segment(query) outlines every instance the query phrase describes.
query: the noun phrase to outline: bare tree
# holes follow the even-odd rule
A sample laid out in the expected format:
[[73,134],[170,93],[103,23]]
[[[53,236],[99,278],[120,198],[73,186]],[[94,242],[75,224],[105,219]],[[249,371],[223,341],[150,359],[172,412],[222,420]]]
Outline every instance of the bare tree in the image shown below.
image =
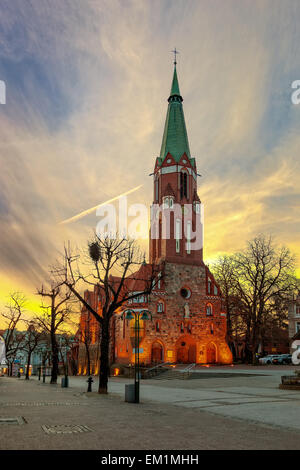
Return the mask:
[[6,353],[6,357],[8,364],[8,375],[12,376],[12,369],[14,361],[18,353],[22,347],[23,338],[23,334],[17,331],[18,325],[23,321],[26,304],[27,301],[24,295],[18,292],[13,292],[15,293],[10,294],[10,301],[7,307],[7,311],[1,314],[6,324],[6,330],[4,336]]
[[229,346],[235,358],[235,350],[233,340],[233,317],[237,316],[236,305],[236,301],[234,287],[234,262],[232,256],[224,255],[226,256],[219,257],[215,264],[212,267],[212,271],[217,282],[220,286],[223,298],[223,304],[225,308],[227,316],[227,330],[226,339]]
[[84,345],[87,362],[87,375],[90,375],[91,371],[91,357],[90,348],[92,341],[91,317],[91,312],[86,312],[86,317],[84,322],[80,324],[79,331],[79,337],[80,342]]
[[43,337],[43,332],[38,330],[37,327],[38,326],[33,320],[25,322],[29,325],[28,326],[27,330],[23,336],[22,348],[27,354],[27,362],[25,379],[29,381],[29,375],[31,359],[33,353],[39,345],[40,342]]
[[41,304],[42,314],[35,319],[42,329],[48,332],[50,336],[52,361],[51,378],[50,384],[56,384],[57,382],[59,361],[59,350],[57,340],[57,335],[59,331],[70,316],[72,312],[72,294],[69,290],[65,290],[62,286],[54,283],[46,290],[43,285],[36,293],[41,296],[43,300],[48,298],[48,305]]
[[[67,286],[82,304],[94,317],[100,325],[100,358],[99,393],[107,394],[107,388],[109,372],[109,356],[111,320],[114,314],[122,310],[128,301],[141,295],[149,295],[158,281],[158,268],[151,265],[146,265],[143,254],[139,250],[136,241],[123,238],[112,238],[108,236],[101,238],[96,235],[88,244],[87,252],[83,258],[86,275],[79,266],[79,255],[72,255],[71,250],[65,248],[65,258],[63,266],[56,268],[56,274],[60,276],[60,281]],[[84,299],[79,290],[82,283],[95,287],[98,294],[100,309],[94,308]],[[128,278],[132,281],[138,279],[142,285],[138,293],[131,293]]]
[[283,306],[291,296],[297,285],[297,281],[294,275],[294,258],[286,247],[276,247],[271,237],[261,235],[248,242],[245,250],[225,259],[221,260],[215,270],[217,278],[227,297],[227,307],[231,315],[230,297],[239,307],[241,317],[244,323],[245,331],[245,361],[251,360],[255,365],[257,351],[263,337],[268,322],[274,321],[275,313],[281,311],[279,305]]

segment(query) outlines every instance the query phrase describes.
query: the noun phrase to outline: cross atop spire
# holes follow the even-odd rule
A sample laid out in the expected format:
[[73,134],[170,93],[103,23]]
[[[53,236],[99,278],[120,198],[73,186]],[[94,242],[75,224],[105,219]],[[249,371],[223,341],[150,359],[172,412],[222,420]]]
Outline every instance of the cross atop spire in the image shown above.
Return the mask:
[[170,52],[174,53],[174,64],[176,67],[177,64],[176,55],[180,53],[176,50],[176,46],[173,51]]

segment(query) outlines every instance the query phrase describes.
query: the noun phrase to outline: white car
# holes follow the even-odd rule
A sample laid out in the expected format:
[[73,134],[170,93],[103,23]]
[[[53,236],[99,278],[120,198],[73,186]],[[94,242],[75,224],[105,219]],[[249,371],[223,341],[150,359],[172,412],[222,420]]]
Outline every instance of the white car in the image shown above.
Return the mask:
[[259,363],[265,365],[271,364],[273,363],[273,359],[279,357],[279,355],[268,355],[264,357],[259,359]]

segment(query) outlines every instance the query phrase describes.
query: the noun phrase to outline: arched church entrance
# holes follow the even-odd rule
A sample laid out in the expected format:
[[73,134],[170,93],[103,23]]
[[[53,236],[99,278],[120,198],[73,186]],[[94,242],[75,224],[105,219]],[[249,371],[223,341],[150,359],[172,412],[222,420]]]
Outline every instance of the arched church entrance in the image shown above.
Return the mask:
[[159,363],[163,362],[163,347],[159,342],[155,342],[152,344],[151,355],[151,359],[152,363]]
[[177,342],[176,349],[176,362],[179,363],[195,363],[196,361],[196,345],[195,341],[190,338],[183,338]]
[[216,347],[213,343],[209,343],[207,346],[207,363],[211,364],[216,363],[217,357],[216,351]]

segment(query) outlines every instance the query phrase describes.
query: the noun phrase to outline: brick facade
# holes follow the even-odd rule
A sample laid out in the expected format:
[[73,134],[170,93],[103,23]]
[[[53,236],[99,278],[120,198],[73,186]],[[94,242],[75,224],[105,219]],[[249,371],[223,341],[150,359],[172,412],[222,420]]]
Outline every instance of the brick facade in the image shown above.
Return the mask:
[[[162,277],[149,297],[136,298],[123,307],[135,311],[150,310],[153,320],[140,321],[140,362],[146,365],[162,362],[197,363],[212,363],[231,364],[232,354],[225,340],[226,332],[226,315],[222,308],[222,298],[220,290],[208,268],[203,261],[203,253],[202,236],[200,245],[194,245],[194,235],[201,224],[201,202],[197,192],[197,170],[195,158],[191,157],[188,142],[176,70],[175,66],[160,156],[156,158],[153,175],[154,193],[151,215],[151,227],[155,223],[156,231],[150,232],[149,243],[149,263],[159,268]],[[134,320],[126,320],[120,313],[116,314],[112,322],[111,360],[116,363],[129,364],[134,363]],[[148,265],[144,264],[135,275],[136,279],[142,278]],[[138,281],[132,284],[132,292],[139,292]],[[164,232],[164,224],[167,220],[169,232],[167,237]],[[80,360],[79,370],[83,371],[84,353]],[[83,312],[81,323],[87,320],[87,312]],[[92,302],[97,302],[97,296],[94,292]]]

